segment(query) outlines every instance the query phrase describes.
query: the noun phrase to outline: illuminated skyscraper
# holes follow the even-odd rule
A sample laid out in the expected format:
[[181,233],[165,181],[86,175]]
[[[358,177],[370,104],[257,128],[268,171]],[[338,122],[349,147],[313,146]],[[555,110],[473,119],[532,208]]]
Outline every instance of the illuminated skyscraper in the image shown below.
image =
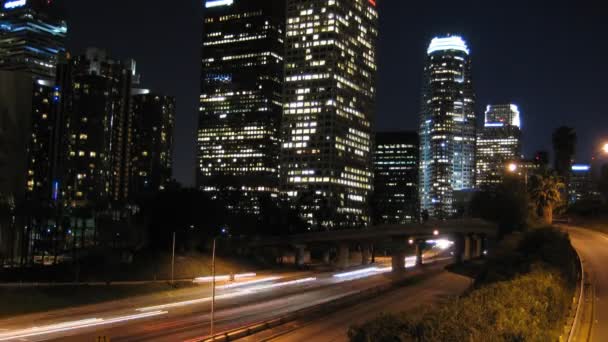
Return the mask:
[[123,62],[111,59],[104,50],[89,48],[84,55],[63,59],[58,66],[57,78],[59,109],[65,131],[61,136],[65,140],[57,142],[63,151],[61,169],[56,172],[62,176],[60,182],[64,198],[73,206],[77,206],[102,203],[107,201],[120,202],[127,201],[129,194],[129,181],[131,161],[131,91],[133,84],[138,83],[138,76],[135,70],[135,61],[129,60]]
[[309,223],[313,229],[331,229],[365,226],[369,221],[369,203],[372,186],[372,124],[375,116],[376,76],[376,42],[378,34],[378,14],[374,0],[288,0],[287,5],[287,22],[285,64],[285,99],[282,129],[283,138],[281,160],[281,174],[283,190]]
[[280,143],[279,134],[282,111],[283,59],[285,14],[285,0],[206,0],[205,7],[202,71],[202,93],[200,97],[197,162],[197,183],[198,187],[215,195],[230,199],[230,206],[237,212],[258,213],[261,198],[277,197],[279,190],[279,155]]
[[454,191],[472,189],[475,183],[476,116],[474,108],[475,98],[472,84],[470,51],[466,43],[460,36],[447,36],[434,38],[427,49],[427,65],[425,66],[420,119],[421,159],[420,164],[420,191],[421,209],[434,218],[448,218],[454,214]]
[[384,132],[376,134],[374,154],[374,190],[372,211],[374,224],[403,224],[418,221],[420,217],[419,212],[418,187],[419,155],[419,141],[418,134],[414,132]]
[[64,43],[67,32],[66,22],[61,18],[60,11],[52,0],[0,0],[1,5],[0,12],[0,70],[25,71],[43,77],[49,77],[54,78],[58,54],[64,50]]
[[518,162],[521,158],[521,121],[519,108],[516,105],[510,104],[504,105],[489,105],[486,110],[484,126],[478,134],[477,144],[476,179],[477,187],[481,187],[501,183],[508,163],[511,162]]
[[130,197],[136,197],[141,195],[152,194],[164,189],[171,180],[173,155],[173,131],[175,123],[175,101],[173,97],[152,93],[148,90],[139,89],[134,91],[132,98],[132,118],[131,171],[132,175]]

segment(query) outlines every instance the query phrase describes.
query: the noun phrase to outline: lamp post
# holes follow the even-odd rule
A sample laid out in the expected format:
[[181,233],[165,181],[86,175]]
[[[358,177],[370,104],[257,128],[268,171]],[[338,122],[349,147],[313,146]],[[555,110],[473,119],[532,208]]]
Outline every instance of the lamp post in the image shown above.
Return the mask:
[[[216,247],[217,235],[213,237],[212,252],[212,289],[211,312],[210,332],[211,336],[211,340],[213,341],[215,340],[214,335],[214,323],[215,299],[216,269],[215,265]],[[228,228],[221,228],[221,234],[228,234]]]
[[211,312],[211,316],[210,329],[212,341],[214,341],[214,323],[215,291],[215,260],[216,244],[216,240],[215,236],[213,240],[212,253],[212,291]]
[[[509,173],[516,174],[520,168],[520,167],[517,163],[513,162],[507,165],[507,170]],[[524,185],[527,190],[528,184],[528,171],[525,167],[521,169],[523,169],[524,181]]]
[[171,273],[171,285],[174,286],[174,275],[175,257],[175,249],[176,237],[176,233],[174,230],[173,234],[172,247],[172,254]]

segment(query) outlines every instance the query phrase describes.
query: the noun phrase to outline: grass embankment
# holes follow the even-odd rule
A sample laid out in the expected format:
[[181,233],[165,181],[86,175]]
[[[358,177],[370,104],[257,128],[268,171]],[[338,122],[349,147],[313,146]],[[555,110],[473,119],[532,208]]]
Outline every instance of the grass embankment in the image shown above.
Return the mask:
[[4,318],[31,313],[41,312],[83,305],[95,304],[103,302],[150,294],[169,295],[174,292],[178,291],[182,288],[174,288],[167,284],[146,284],[135,286],[72,286],[50,287],[6,288],[0,288],[0,318]]
[[[141,254],[135,255],[131,263],[124,263],[112,260],[104,255],[97,255],[86,256],[77,264],[68,263],[51,266],[40,266],[0,270],[0,282],[96,282],[166,280],[171,278],[171,255],[165,254]],[[175,279],[190,279],[211,274],[211,256],[197,253],[185,255],[177,255],[175,261]],[[216,274],[223,274],[255,271],[261,266],[246,258],[235,258],[217,257],[216,262]]]
[[417,314],[382,315],[362,325],[352,327],[348,333],[353,342],[390,341],[555,341],[559,339],[571,302],[577,279],[577,257],[566,234],[554,229],[547,228],[532,231],[523,235],[509,247],[505,248],[497,255],[488,261],[485,268],[479,275],[474,288],[462,297],[451,299],[441,306],[426,309]]
[[[166,282],[131,285],[104,285],[90,286],[86,285],[18,287],[0,287],[0,318],[91,304],[152,294],[169,296],[186,287],[195,286],[187,282],[177,283],[179,288],[174,288]],[[131,264],[112,264],[92,258],[85,259],[80,266],[68,264],[43,267],[42,266],[22,269],[5,269],[0,274],[0,282],[72,282],[76,280],[83,282],[141,281],[156,280],[166,280],[171,278],[171,255],[157,255],[153,256],[137,256]],[[177,256],[175,266],[175,279],[188,279],[211,274],[211,261],[209,255],[191,254],[186,256]],[[216,273],[223,274],[256,271],[258,265],[239,259],[217,257],[216,262]]]

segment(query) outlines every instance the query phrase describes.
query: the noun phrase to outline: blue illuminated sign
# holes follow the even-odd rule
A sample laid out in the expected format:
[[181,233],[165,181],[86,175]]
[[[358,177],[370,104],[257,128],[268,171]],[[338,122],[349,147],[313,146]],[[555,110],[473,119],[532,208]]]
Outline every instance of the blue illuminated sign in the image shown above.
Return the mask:
[[233,4],[234,2],[234,0],[209,0],[205,2],[205,6],[206,8],[210,8],[224,6],[229,6]]
[[578,172],[585,171],[590,171],[591,167],[589,165],[579,164],[574,164],[576,165],[572,165],[572,171],[580,171]]
[[4,9],[12,9],[22,7],[26,5],[27,4],[27,0],[15,0],[13,1],[9,1],[4,3]]

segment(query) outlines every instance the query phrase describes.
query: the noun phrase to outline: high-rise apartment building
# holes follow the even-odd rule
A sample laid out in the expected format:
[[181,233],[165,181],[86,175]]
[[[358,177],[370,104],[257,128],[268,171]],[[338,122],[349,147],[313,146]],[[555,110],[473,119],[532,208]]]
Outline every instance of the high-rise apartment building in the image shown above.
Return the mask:
[[285,0],[205,0],[202,69],[197,160],[197,186],[217,197],[231,198],[229,205],[237,212],[254,214],[259,212],[261,198],[276,197],[279,192],[279,161],[280,139],[279,133],[282,110],[283,62],[284,46]]
[[374,224],[404,224],[418,221],[420,217],[419,212],[418,182],[419,160],[419,138],[416,132],[383,132],[375,134],[374,165],[374,193],[372,203],[372,215]]
[[3,0],[0,9],[0,70],[22,71],[43,77],[54,78],[58,54],[64,50],[64,43],[67,32],[67,25],[63,19],[60,11],[54,1],[44,0]]
[[132,172],[130,197],[137,197],[141,195],[152,194],[165,189],[167,184],[171,181],[173,158],[173,131],[175,124],[175,98],[155,93],[142,89],[133,90],[132,101],[132,115],[131,174]]
[[28,198],[39,200],[49,199],[51,195],[51,183],[50,162],[52,154],[52,146],[51,142],[55,134],[54,130],[55,124],[53,107],[52,109],[55,88],[52,81],[37,77],[27,72],[0,70],[0,194],[10,197],[18,201]]
[[454,204],[454,191],[473,189],[475,182],[476,115],[474,109],[475,99],[471,75],[471,64],[470,51],[466,43],[460,36],[447,36],[434,38],[427,49],[427,61],[424,72],[420,122],[420,191],[421,209],[431,217],[443,219],[451,216],[455,213]]
[[281,177],[283,190],[313,229],[331,229],[366,226],[369,221],[369,209],[372,186],[372,126],[375,114],[376,78],[376,42],[378,34],[378,14],[375,1],[369,0],[288,0],[285,63],[285,98],[282,127]]
[[134,61],[130,60],[124,62],[111,59],[104,50],[89,48],[84,55],[66,58],[58,64],[57,78],[59,109],[63,123],[64,131],[60,136],[65,140],[57,142],[63,152],[58,174],[62,175],[60,185],[65,198],[72,206],[87,205],[91,203],[122,202],[128,199],[130,167],[131,162],[130,147],[132,142],[131,129],[131,87],[138,82]]
[[488,105],[485,114],[485,119],[483,127],[478,134],[477,142],[476,181],[477,187],[489,186],[501,183],[504,175],[507,170],[507,164],[511,162],[516,163],[521,159],[521,116],[518,106],[511,104],[503,105]]

